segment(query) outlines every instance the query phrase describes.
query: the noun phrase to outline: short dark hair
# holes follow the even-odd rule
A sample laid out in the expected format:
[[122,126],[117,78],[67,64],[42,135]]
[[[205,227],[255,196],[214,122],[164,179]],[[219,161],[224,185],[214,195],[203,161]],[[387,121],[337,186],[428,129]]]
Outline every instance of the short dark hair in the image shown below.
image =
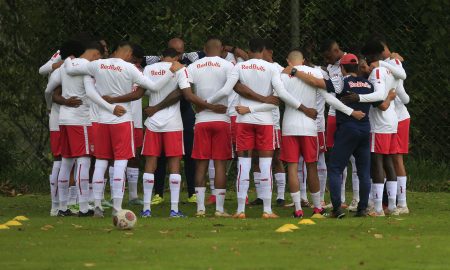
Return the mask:
[[249,40],[249,50],[254,53],[260,53],[264,50],[265,46],[265,40],[261,38],[254,38]]
[[320,45],[319,49],[320,53],[324,53],[330,50],[333,44],[337,43],[338,42],[334,39],[327,39],[323,41]]
[[358,66],[359,68],[358,64],[344,64],[342,65],[344,69],[347,73],[357,73],[358,71]]
[[213,40],[217,40],[221,42],[223,41],[217,36],[208,36],[207,41],[206,39],[206,43],[209,41]]
[[85,50],[85,48],[81,42],[73,40],[68,40],[61,45],[60,52],[61,57],[63,60],[72,55],[76,57],[77,59]]
[[266,39],[268,38],[264,39],[265,47],[266,50],[273,50],[274,46],[273,41],[270,39]]
[[145,57],[145,53],[143,48],[139,45],[138,44],[134,44],[132,47],[133,50],[132,55],[136,58],[141,59]]
[[179,55],[179,53],[173,48],[166,48],[166,49],[162,51],[162,56],[165,57],[169,57],[173,58]]
[[98,50],[103,56],[104,52],[104,48],[102,44],[98,41],[92,41],[89,43],[88,44],[85,49],[87,50],[89,49],[93,49]]
[[364,56],[381,54],[384,50],[384,46],[382,44],[380,40],[376,39],[370,39],[370,40],[365,43],[365,44],[361,49],[361,54],[365,55]]
[[133,50],[133,44],[129,41],[122,41],[118,43],[113,49],[113,51],[117,51],[119,48],[128,46],[132,48]]

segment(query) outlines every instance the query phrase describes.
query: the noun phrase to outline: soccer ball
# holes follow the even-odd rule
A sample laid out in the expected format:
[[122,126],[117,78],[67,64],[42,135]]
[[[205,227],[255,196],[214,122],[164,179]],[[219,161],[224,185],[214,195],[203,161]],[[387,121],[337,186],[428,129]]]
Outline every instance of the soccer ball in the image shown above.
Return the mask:
[[137,219],[135,214],[131,211],[126,209],[122,209],[124,210],[119,211],[116,216],[113,216],[113,225],[119,229],[122,230],[129,230],[133,228],[136,223]]

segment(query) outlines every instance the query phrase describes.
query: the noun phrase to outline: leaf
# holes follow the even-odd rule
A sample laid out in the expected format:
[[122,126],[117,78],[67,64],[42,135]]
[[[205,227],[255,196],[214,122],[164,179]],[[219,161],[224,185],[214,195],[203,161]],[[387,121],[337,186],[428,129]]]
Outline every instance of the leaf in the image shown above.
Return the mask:
[[94,267],[95,265],[95,263],[88,262],[83,264],[85,265],[83,266],[88,267]]
[[374,234],[374,237],[378,239],[382,239],[383,237],[383,235],[381,234]]

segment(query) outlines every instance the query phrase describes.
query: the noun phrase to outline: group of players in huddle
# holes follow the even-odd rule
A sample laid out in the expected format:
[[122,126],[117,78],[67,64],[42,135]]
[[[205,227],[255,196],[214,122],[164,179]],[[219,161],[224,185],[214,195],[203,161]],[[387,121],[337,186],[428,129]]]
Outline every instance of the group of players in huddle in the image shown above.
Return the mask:
[[[319,50],[328,66],[324,67],[312,65],[308,51],[293,48],[286,57],[288,66],[284,67],[273,61],[273,46],[269,40],[257,38],[249,40],[248,51],[223,45],[219,38],[209,38],[200,52],[184,53],[184,41],[178,38],[171,39],[161,56],[146,56],[142,48],[129,42],[120,42],[109,56],[106,41],[96,38],[81,38],[68,40],[38,72],[50,77],[44,94],[50,114],[49,120],[51,150],[55,158],[50,179],[52,205],[50,216],[72,216],[75,212],[68,205],[74,196],[79,204],[78,216],[103,217],[105,207],[112,207],[113,215],[122,208],[125,186],[128,181],[129,203],[143,205],[142,217],[151,217],[151,205],[162,201],[164,180],[168,169],[171,207],[170,217],[185,217],[178,208],[181,179],[180,163],[183,157],[190,201],[197,204],[196,217],[205,216],[206,175],[210,178],[211,195],[207,201],[216,204],[215,217],[244,218],[252,170],[257,197],[251,204],[263,206],[262,218],[278,218],[272,210],[273,181],[277,187],[277,206],[285,206],[286,179],[295,210],[292,215],[297,218],[304,217],[302,207],[313,207],[313,217],[328,217],[343,218],[345,209],[356,212],[355,216],[377,216],[405,214],[409,212],[406,202],[406,174],[403,163],[403,155],[408,153],[409,114],[405,106],[410,100],[402,85],[406,75],[400,54],[391,53],[384,39],[373,38],[364,45],[359,56],[343,52],[335,40],[325,40]],[[236,155],[237,159],[236,191],[238,207],[233,216],[224,209],[228,164]],[[349,160],[352,164],[353,199],[350,205],[345,204],[345,183]],[[139,155],[145,156],[145,166],[142,178],[143,200],[138,199]],[[112,205],[104,200],[106,173],[109,166]],[[329,181],[331,204],[325,203],[327,177]],[[143,95],[148,95],[148,105],[143,109]],[[331,105],[325,122],[325,103]],[[284,112],[281,118],[279,105],[284,102]],[[309,188],[312,205],[308,201],[306,184]],[[328,166],[325,161],[325,151],[329,151]],[[71,175],[76,185],[70,187]],[[157,193],[152,200],[154,186]],[[147,117],[143,123],[143,112]]]

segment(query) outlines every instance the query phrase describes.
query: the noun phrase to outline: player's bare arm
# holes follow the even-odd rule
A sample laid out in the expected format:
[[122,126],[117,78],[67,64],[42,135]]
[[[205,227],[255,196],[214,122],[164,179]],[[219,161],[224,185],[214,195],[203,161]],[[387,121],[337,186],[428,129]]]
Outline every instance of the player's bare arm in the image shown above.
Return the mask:
[[57,87],[54,91],[52,97],[53,102],[54,102],[61,105],[71,107],[79,107],[82,103],[82,101],[77,97],[71,97],[67,99],[62,96],[62,89],[61,87]]
[[210,110],[216,113],[223,114],[225,114],[227,110],[227,107],[223,105],[219,104],[211,104],[201,99],[193,93],[191,88],[189,87],[181,90],[183,94],[187,101],[197,106],[205,108]]
[[279,104],[279,98],[273,95],[267,96],[263,96],[255,92],[251,89],[245,85],[239,82],[235,84],[234,90],[235,92],[244,97],[250,99],[263,103],[273,104],[274,105],[278,106]]
[[[326,89],[326,84],[324,79],[320,79],[306,73],[302,71],[297,71],[294,76],[300,79],[309,85],[313,87],[324,89]],[[291,75],[292,69],[295,67],[291,66],[288,66],[281,72],[290,75]]]
[[388,95],[384,101],[378,106],[376,107],[379,109],[383,111],[386,111],[389,107],[391,103],[396,97],[396,93],[395,89],[391,89],[388,94]]
[[248,53],[241,49],[241,48],[229,46],[224,46],[224,50],[226,51],[234,54],[236,58],[240,57],[246,61],[249,59]]
[[155,113],[174,104],[179,101],[182,95],[183,95],[181,90],[179,89],[175,89],[177,90],[172,91],[166,98],[159,103],[153,106],[148,106],[144,109],[144,113],[149,117],[153,116]]
[[111,104],[118,103],[123,103],[137,100],[143,97],[144,93],[145,93],[145,89],[140,87],[137,87],[136,91],[134,91],[125,95],[120,96],[116,97],[106,96],[106,95],[101,97],[107,101],[107,102]]

